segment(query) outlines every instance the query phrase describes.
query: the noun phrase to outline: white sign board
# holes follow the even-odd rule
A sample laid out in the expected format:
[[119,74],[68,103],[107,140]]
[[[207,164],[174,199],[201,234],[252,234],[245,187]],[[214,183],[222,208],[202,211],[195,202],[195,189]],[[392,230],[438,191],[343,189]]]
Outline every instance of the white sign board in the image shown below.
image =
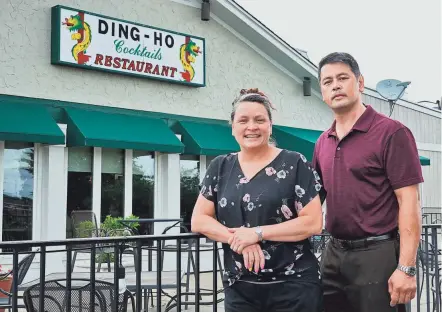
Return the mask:
[[52,9],[52,40],[51,63],[55,64],[108,71],[185,84],[193,86],[205,86],[205,39],[195,36],[162,29],[108,17],[80,10],[55,5]]

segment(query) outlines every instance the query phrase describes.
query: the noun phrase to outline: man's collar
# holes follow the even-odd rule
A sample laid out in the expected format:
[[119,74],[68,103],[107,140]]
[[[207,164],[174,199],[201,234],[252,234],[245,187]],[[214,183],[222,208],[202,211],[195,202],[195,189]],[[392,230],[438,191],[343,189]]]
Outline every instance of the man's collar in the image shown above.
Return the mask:
[[[376,112],[370,105],[365,105],[364,103],[364,106],[366,106],[366,110],[364,112],[359,118],[354,125],[351,130],[357,130],[363,132],[367,132],[370,128],[377,113]],[[336,120],[334,120],[334,121],[328,132],[328,137],[333,136],[337,137],[336,128]]]

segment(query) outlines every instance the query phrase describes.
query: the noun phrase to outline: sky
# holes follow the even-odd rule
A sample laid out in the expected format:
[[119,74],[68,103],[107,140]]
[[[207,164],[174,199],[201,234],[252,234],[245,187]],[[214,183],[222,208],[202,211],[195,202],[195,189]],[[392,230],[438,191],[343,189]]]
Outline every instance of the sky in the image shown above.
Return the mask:
[[[416,102],[424,100],[433,101],[440,100],[442,95],[441,66],[441,0],[327,0],[234,0],[240,5],[293,47],[306,50],[311,60],[317,65],[322,57],[333,51],[347,52],[355,57],[365,78],[366,86],[375,89],[377,82],[384,79],[396,79],[402,81],[411,81],[403,98]],[[436,104],[423,104],[432,107]]]

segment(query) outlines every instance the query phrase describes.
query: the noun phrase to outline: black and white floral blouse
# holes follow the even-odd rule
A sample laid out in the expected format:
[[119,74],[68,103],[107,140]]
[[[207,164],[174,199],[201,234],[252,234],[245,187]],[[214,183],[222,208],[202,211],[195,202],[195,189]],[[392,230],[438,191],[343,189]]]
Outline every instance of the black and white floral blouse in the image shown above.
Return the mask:
[[[228,227],[252,227],[275,224],[296,218],[298,214],[319,192],[321,188],[319,176],[307,161],[305,157],[299,153],[286,150],[282,150],[276,158],[249,180],[245,176],[242,171],[236,153],[216,157],[210,164],[201,185],[201,194],[215,204],[217,220]],[[238,280],[262,282],[279,281],[301,277],[304,272],[314,272],[318,279],[318,263],[310,248],[308,239],[298,242],[283,242],[265,241],[260,244],[266,260],[264,269],[257,274],[245,268],[242,255],[233,252],[227,244],[223,244],[225,273],[223,280],[225,284],[231,285]]]

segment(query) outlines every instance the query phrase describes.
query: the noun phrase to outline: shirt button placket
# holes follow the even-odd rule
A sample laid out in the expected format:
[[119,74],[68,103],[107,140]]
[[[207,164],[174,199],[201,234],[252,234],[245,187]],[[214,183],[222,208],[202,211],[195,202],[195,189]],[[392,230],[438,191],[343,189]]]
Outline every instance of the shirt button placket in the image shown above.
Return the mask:
[[341,147],[338,145],[335,152],[335,158],[338,159],[340,158],[340,153]]

